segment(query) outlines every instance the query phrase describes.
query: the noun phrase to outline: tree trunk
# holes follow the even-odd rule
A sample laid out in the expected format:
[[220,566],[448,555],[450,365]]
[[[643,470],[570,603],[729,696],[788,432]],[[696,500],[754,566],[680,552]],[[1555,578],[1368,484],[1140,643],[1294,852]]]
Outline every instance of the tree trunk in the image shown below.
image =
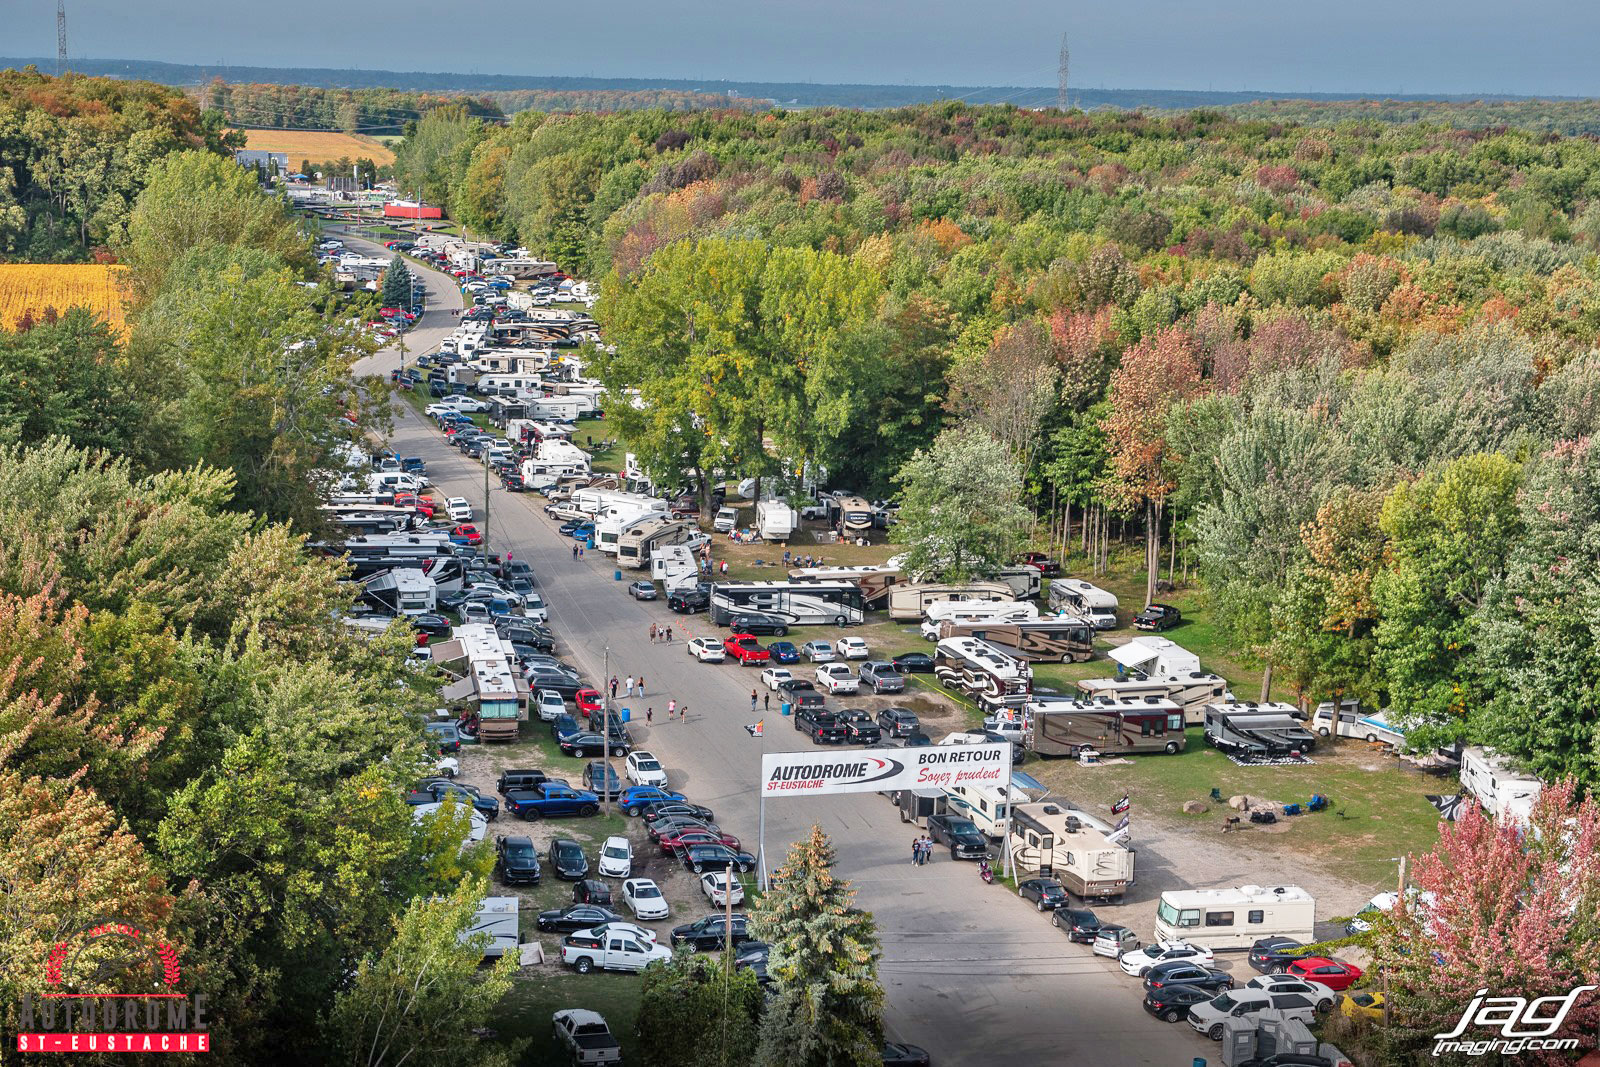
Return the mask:
[[1169,583],[1175,587],[1177,583],[1176,574],[1176,560],[1178,539],[1176,533],[1176,525],[1174,521],[1169,532],[1169,554],[1168,569]]
[[704,470],[697,466],[693,468],[700,507],[700,515],[702,523],[709,525],[712,520],[711,499],[708,479]]
[[1265,664],[1263,669],[1260,699],[1261,702],[1267,702],[1270,698],[1270,693],[1273,676],[1273,666],[1270,661]]

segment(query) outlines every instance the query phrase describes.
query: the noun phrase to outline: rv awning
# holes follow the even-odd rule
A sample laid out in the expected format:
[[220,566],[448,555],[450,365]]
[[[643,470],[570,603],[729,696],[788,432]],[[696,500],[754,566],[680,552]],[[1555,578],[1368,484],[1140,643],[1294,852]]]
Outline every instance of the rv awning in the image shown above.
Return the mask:
[[463,641],[456,639],[452,639],[441,643],[430,645],[432,660],[437,663],[457,661],[466,657],[466,652]]
[[475,679],[469,676],[461,679],[445,687],[442,692],[442,697],[448,701],[455,701],[464,700],[472,696],[475,691]]
[[1048,791],[1048,788],[1026,772],[1013,771],[1011,777],[1011,783],[1013,787],[1031,791]]

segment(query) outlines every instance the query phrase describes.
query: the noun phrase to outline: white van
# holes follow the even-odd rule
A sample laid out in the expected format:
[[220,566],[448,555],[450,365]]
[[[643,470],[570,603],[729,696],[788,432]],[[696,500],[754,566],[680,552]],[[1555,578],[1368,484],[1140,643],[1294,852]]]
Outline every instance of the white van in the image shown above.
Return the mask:
[[1222,889],[1166,891],[1160,895],[1154,929],[1155,941],[1178,940],[1215,949],[1248,948],[1262,938],[1277,936],[1308,943],[1314,942],[1315,899],[1299,886],[1266,887],[1246,885]]
[[1397,749],[1404,749],[1405,730],[1389,722],[1383,711],[1364,713],[1358,701],[1346,701],[1336,704],[1330,701],[1318,704],[1311,723],[1319,736],[1326,738],[1334,735],[1363,740],[1369,743],[1383,743]]

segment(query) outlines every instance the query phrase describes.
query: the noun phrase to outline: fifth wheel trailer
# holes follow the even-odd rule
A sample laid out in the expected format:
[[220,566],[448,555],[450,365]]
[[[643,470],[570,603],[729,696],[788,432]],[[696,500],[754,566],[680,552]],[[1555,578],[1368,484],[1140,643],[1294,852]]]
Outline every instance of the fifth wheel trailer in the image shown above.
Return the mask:
[[785,500],[777,498],[759,500],[756,507],[757,524],[757,532],[762,539],[769,542],[787,542],[799,526],[799,515]]
[[1531,814],[1534,804],[1545,784],[1535,776],[1518,770],[1510,759],[1490,749],[1469,747],[1463,750],[1460,776],[1463,787],[1474,796],[1491,816],[1504,817],[1515,823],[1525,823]]
[[1120,833],[1093,815],[1077,808],[1059,797],[1042,802],[1012,805],[1010,829],[1012,854],[1018,866],[1055,878],[1074,895],[1087,900],[1119,900],[1134,880],[1135,852],[1122,842]]

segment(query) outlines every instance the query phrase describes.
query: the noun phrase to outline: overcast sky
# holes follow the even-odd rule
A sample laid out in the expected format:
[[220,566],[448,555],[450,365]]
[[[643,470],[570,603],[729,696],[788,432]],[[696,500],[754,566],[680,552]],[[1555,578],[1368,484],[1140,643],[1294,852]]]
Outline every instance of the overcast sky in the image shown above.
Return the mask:
[[[1047,0],[614,0],[608,2],[384,0],[362,3],[313,0],[67,0],[71,54],[97,58],[140,58],[185,63],[345,67],[537,75],[887,83],[1053,85],[1060,33],[1070,33],[1074,87],[1600,95],[1600,4],[1592,0],[1215,0],[1124,0],[1111,4],[1070,4]],[[54,4],[48,0],[0,0],[0,55],[55,55]]]

